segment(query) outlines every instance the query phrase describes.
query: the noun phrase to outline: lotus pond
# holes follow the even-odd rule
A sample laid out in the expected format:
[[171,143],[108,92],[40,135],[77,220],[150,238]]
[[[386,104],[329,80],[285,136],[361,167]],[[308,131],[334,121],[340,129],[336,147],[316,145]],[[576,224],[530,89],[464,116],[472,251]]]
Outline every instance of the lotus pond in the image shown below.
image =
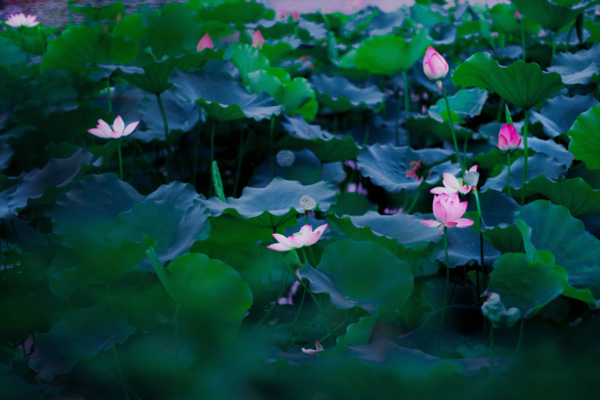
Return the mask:
[[352,15],[273,11],[254,1],[193,0],[127,13],[119,1],[100,8],[72,6],[70,11],[86,21],[57,28],[43,27],[34,16],[12,15],[0,29],[0,399],[429,399],[598,398],[600,369],[600,89],[600,5],[590,0],[519,0],[491,6],[424,1],[388,13],[369,6]]

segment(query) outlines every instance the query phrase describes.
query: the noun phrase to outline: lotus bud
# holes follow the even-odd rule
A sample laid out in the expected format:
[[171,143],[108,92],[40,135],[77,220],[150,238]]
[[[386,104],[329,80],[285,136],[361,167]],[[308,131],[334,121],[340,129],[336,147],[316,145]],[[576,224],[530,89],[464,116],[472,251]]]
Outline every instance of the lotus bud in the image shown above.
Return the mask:
[[[423,69],[426,76],[431,80],[436,82],[446,77],[449,70],[448,65],[446,61],[433,47],[429,46],[426,52],[423,62]],[[437,85],[440,86],[440,83]]]

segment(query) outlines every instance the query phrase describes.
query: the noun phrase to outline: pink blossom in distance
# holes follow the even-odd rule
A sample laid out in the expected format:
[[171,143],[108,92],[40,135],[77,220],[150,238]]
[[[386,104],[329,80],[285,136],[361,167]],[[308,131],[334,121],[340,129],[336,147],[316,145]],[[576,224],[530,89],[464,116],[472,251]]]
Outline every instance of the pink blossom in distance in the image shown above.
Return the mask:
[[262,49],[264,43],[264,39],[260,31],[261,30],[256,30],[253,36],[252,45],[254,47],[260,49]]
[[317,340],[315,342],[315,349],[307,349],[303,348],[301,349],[303,353],[304,353],[311,356],[315,356],[316,354],[317,353],[324,350],[324,348],[321,343]]
[[40,23],[36,20],[37,16],[29,14],[26,17],[22,12],[17,14],[13,14],[9,15],[9,17],[5,22],[6,24],[15,28],[22,26],[29,27],[34,27]]
[[423,62],[423,69],[425,74],[430,80],[434,81],[438,81],[444,78],[447,74],[449,70],[449,67],[444,57],[439,54],[433,47],[429,46],[426,52]]
[[461,218],[465,212],[468,204],[466,201],[460,202],[458,193],[450,194],[443,193],[434,196],[433,207],[433,213],[437,220],[420,220],[423,224],[429,227],[439,227],[438,235],[442,230],[445,227],[451,228],[456,227],[464,228],[473,225],[474,221],[466,218]]
[[96,128],[89,129],[88,132],[98,137],[103,138],[113,138],[117,139],[123,136],[126,136],[132,133],[139,123],[139,121],[134,122],[129,124],[126,127],[123,120],[119,115],[114,120],[112,128],[108,123],[101,119],[98,120],[98,124]]
[[[430,193],[436,194],[440,194],[444,193],[450,195],[457,193],[466,194],[470,192],[473,188],[466,184],[462,178],[456,178],[453,174],[447,173],[443,173],[443,183],[444,187],[436,187],[430,190]],[[469,169],[468,172],[477,172],[478,165],[475,165]]]
[[213,43],[211,39],[209,34],[207,32],[199,42],[197,46],[197,51],[200,52],[207,48],[213,49]]
[[515,128],[512,124],[506,124],[501,127],[498,138],[498,148],[503,151],[510,151],[516,149],[520,146],[522,140],[519,135]]
[[310,246],[316,243],[319,239],[329,224],[324,224],[313,231],[311,225],[304,225],[300,230],[300,232],[288,237],[274,232],[273,237],[279,242],[266,246],[270,249],[277,251],[288,251],[306,246]]

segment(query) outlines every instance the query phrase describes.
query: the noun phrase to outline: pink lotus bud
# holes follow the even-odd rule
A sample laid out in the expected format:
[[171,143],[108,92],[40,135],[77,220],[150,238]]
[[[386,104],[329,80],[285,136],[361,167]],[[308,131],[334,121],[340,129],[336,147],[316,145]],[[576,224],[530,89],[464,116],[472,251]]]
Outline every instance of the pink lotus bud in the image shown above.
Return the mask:
[[292,18],[294,21],[298,21],[300,17],[299,13],[298,11],[294,11],[292,14]]
[[517,11],[515,11],[514,15],[515,19],[519,22],[521,21],[521,14]]
[[257,49],[262,49],[264,41],[263,37],[260,31],[261,30],[256,30],[253,36],[252,45],[254,47],[259,48]]
[[444,227],[452,228],[453,227],[468,227],[473,225],[474,221],[466,218],[461,218],[466,211],[468,203],[466,201],[460,202],[458,193],[449,194],[444,193],[434,196],[433,207],[433,213],[437,220],[423,220],[420,222],[429,227],[439,227],[439,234]]
[[512,124],[506,124],[501,127],[498,138],[498,148],[503,151],[510,151],[516,149],[520,146],[522,140],[519,135],[515,128]]
[[449,69],[448,65],[446,61],[433,47],[429,46],[426,52],[423,62],[423,67],[425,75],[432,81],[438,81],[444,78],[447,74]]
[[205,48],[209,48],[212,49],[213,47],[213,43],[208,33],[204,35],[204,36],[199,42],[197,46],[197,51],[200,52],[204,50]]

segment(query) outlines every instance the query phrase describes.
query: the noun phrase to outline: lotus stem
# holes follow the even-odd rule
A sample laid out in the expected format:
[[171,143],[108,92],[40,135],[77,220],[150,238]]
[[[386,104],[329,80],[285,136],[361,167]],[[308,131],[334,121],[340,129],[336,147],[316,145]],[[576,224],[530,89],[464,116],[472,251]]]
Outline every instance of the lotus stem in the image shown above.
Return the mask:
[[294,342],[292,339],[292,335],[296,326],[301,310],[302,310],[306,294],[308,290],[307,286],[304,284],[302,279],[300,280],[303,288],[303,292],[299,306],[291,326],[288,334],[288,338],[286,346],[286,352],[289,348]]
[[493,333],[494,329],[492,325],[490,328],[490,333],[489,337],[490,341],[490,359],[489,364],[490,372],[490,376],[493,375],[494,359],[495,361],[494,350],[494,342]]
[[[210,164],[212,167],[214,160],[214,147],[215,131],[216,121],[213,121],[210,137]],[[212,197],[213,192],[212,181],[212,177],[209,176],[209,197]]]
[[[479,228],[480,250],[480,268],[483,274],[484,268],[484,253],[483,248],[484,244],[483,240],[482,227],[483,220],[482,219],[482,213],[479,196],[476,186],[473,191],[476,201],[478,215],[479,221]],[[481,294],[480,288],[479,267],[476,271],[476,280],[478,299]]]
[[269,148],[270,170],[270,177],[272,181],[274,178],[274,161],[275,163],[274,156],[274,133],[275,121],[276,117],[272,116],[271,121],[270,119],[269,141]]
[[202,125],[198,124],[197,134],[196,135],[194,143],[193,159],[192,172],[192,184],[195,188],[196,185],[197,179],[197,169],[200,147],[201,132],[202,134],[201,126]]
[[[112,323],[110,311],[109,307],[108,331],[109,329],[109,339],[115,363],[117,369],[118,377],[125,395],[125,398],[128,400],[130,399],[127,387],[125,383],[118,355],[116,349],[113,337]],[[111,292],[110,283],[107,283],[107,299],[111,299]]]
[[552,38],[552,57],[553,59],[556,54],[556,33],[557,32],[553,31]]
[[409,94],[408,85],[407,72],[403,70],[402,74],[404,87],[404,103],[405,113],[408,114],[410,110],[408,109],[410,108],[409,103]]
[[118,154],[119,170],[119,176],[120,180],[123,180],[123,163],[122,159],[121,142],[121,138],[117,139],[117,150]]
[[234,183],[233,196],[236,197],[237,195],[238,187],[240,178],[242,162],[243,162],[244,150],[244,132],[243,128],[240,132],[240,140],[238,154],[238,162],[237,162],[235,174],[234,179]]
[[170,139],[168,123],[166,114],[163,105],[160,93],[157,93],[156,95],[163,122],[165,133],[165,137],[167,152],[167,160],[166,164],[167,168],[167,180],[171,182],[171,170],[172,156]]
[[521,39],[522,55],[522,59],[526,62],[526,46],[525,33],[524,28],[522,22],[519,23],[520,27]]
[[438,341],[438,352],[441,353],[441,346],[444,326],[445,312],[447,304],[447,295],[449,284],[450,277],[449,276],[449,263],[448,250],[447,231],[447,227],[444,227],[444,245],[446,268],[446,276],[444,293],[443,300],[440,327]]
[[524,154],[524,161],[523,180],[521,196],[521,205],[523,206],[525,202],[526,184],[527,169],[528,155],[528,146],[527,141],[528,135],[529,109],[525,109],[525,115],[523,132]]
[[323,167],[323,163],[321,160],[318,168],[313,178],[312,184],[314,184],[317,182],[320,175],[322,171]]
[[[179,352],[179,333],[178,314],[180,307],[179,303],[178,305],[177,303],[174,314],[175,334],[175,355],[176,367],[179,371],[180,369]],[[179,378],[175,390],[175,395],[176,399],[179,399],[180,390],[179,383]]]
[[465,173],[465,169],[459,150],[455,131],[452,117],[451,110],[448,98],[442,86],[441,91],[443,96],[445,100],[446,105],[448,114],[449,124],[451,131],[454,145],[458,161],[460,165],[462,173],[463,174]]
[[111,96],[111,91],[110,78],[107,78],[107,84],[106,86],[108,98],[107,100],[109,112],[109,114],[113,114],[113,110]]
[[368,124],[367,124],[365,128],[363,142],[363,146],[366,146],[368,142],[369,134],[369,132],[370,128]]
[[508,151],[507,154],[507,166],[508,170],[507,177],[507,191],[509,195],[511,195],[510,178],[510,169],[511,165],[510,158],[510,151]]
[[410,205],[406,211],[407,214],[410,214],[414,208],[420,196],[421,192],[420,190],[416,192]]

